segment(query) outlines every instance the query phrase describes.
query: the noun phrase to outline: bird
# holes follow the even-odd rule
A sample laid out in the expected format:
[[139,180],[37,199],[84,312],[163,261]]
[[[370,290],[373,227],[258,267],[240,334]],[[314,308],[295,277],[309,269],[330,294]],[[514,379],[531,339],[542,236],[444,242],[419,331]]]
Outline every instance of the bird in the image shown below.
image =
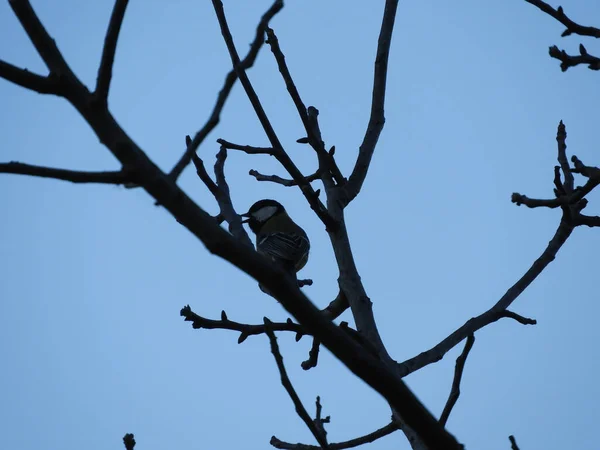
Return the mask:
[[[240,215],[245,218],[242,223],[247,223],[256,236],[256,246],[258,253],[268,257],[296,279],[296,273],[302,269],[307,263],[310,249],[310,242],[306,232],[292,220],[282,204],[272,199],[265,199],[255,202],[246,213]],[[265,287],[259,284],[260,289],[267,294],[271,295]]]

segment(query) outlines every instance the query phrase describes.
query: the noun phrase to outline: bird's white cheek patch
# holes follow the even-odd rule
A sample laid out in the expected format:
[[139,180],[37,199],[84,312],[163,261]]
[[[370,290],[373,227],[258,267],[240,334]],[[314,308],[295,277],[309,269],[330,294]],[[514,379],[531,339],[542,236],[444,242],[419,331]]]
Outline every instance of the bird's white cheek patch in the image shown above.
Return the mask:
[[265,206],[252,214],[255,219],[261,222],[264,222],[270,218],[276,213],[277,209],[275,206]]

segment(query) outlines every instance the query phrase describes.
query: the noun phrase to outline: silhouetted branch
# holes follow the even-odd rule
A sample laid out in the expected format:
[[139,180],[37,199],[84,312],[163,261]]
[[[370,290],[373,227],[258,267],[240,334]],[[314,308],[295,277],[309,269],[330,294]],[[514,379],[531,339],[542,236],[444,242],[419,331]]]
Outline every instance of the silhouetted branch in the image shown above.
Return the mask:
[[516,319],[514,314],[507,313],[506,310],[554,259],[558,251],[572,233],[574,226],[562,219],[555,234],[543,252],[522,277],[512,286],[505,293],[492,308],[478,316],[470,319],[463,325],[435,346],[424,352],[399,364],[400,373],[403,377],[430,364],[441,360],[448,351],[467,337],[484,327],[504,317]]
[[223,37],[228,49],[232,62],[233,66],[263,128],[275,153],[273,154],[288,172],[293,179],[297,181],[302,192],[313,210],[325,225],[328,230],[336,230],[340,225],[332,218],[314,190],[305,180],[305,178],[293,162],[285,151],[274,130],[251,83],[246,74],[244,69],[240,64],[240,60],[224,13],[222,0],[212,0],[213,5],[217,16]]
[[53,168],[33,165],[17,162],[9,162],[7,163],[0,163],[0,173],[24,175],[61,180],[77,183],[125,184],[135,181],[133,174],[122,171],[81,171]]
[[109,91],[117,43],[120,31],[128,3],[128,0],[116,0],[111,16],[105,39],[101,60],[98,71],[96,88],[94,93],[99,101],[106,103]]
[[275,150],[271,147],[259,147],[247,145],[241,145],[229,142],[223,139],[217,139],[217,143],[218,143],[228,149],[242,151],[248,154],[263,154],[265,155],[276,156]]
[[[266,328],[264,324],[256,325],[245,324],[229,320],[224,310],[221,314],[221,320],[214,320],[203,317],[193,312],[188,304],[180,311],[180,315],[185,318],[185,321],[191,321],[193,329],[219,329],[230,330],[240,332],[238,343],[242,343],[250,336],[262,334],[266,333]],[[287,331],[296,333],[297,342],[303,335],[307,334],[306,330],[300,325],[289,320],[283,323],[270,322],[272,331]]]
[[568,55],[565,50],[561,50],[556,45],[549,47],[549,55],[553,58],[558,59],[561,63],[560,67],[564,73],[568,68],[576,66],[580,64],[587,64],[590,70],[600,70],[600,58],[590,55],[582,44],[579,45],[580,55]]
[[[267,42],[270,46],[287,89],[297,110],[304,127],[307,134],[308,141],[319,157],[321,173],[321,177],[326,188],[334,186],[331,182],[331,177],[334,178],[337,184],[343,184],[345,180],[333,158],[333,156],[328,154],[324,147],[319,128],[316,120],[310,120],[308,111],[300,95],[285,61],[285,57],[279,45],[278,39],[273,29],[268,27],[266,31],[268,38]],[[312,108],[316,111],[318,116],[317,108]]]
[[43,76],[31,72],[26,69],[20,68],[2,60],[0,60],[0,77],[21,87],[43,94],[59,95],[59,86],[57,76]]
[[460,385],[466,361],[475,341],[475,336],[472,334],[467,337],[464,349],[457,359],[455,366],[455,372],[449,397],[441,415],[439,421],[445,427],[450,414],[460,395]]
[[352,172],[345,187],[345,204],[350,203],[359,193],[366,177],[374,151],[385,122],[384,107],[387,78],[388,62],[395,18],[398,4],[398,0],[386,0],[382,24],[379,36],[374,68],[374,77],[370,119],[364,137],[359,149],[359,154]]
[[266,333],[269,338],[271,346],[271,350],[276,362],[280,375],[282,384],[288,393],[294,404],[296,411],[299,416],[305,423],[323,450],[329,448],[324,432],[323,434],[311,419],[297,394],[287,374],[279,348],[277,343],[277,339],[271,326],[272,324],[265,316],[264,321],[265,329]]
[[561,36],[564,37],[573,34],[598,38],[600,38],[600,29],[593,27],[580,25],[570,19],[564,12],[562,7],[560,6],[556,9],[553,8],[548,4],[540,0],[524,0],[527,2],[535,6],[567,27]]
[[507,310],[506,310],[501,313],[501,316],[507,318],[511,318],[520,323],[524,325],[536,325],[537,323],[536,319],[527,318],[511,311]]
[[132,433],[127,433],[123,438],[123,440],[126,450],[134,450],[134,448],[136,444],[136,442]]
[[512,435],[510,435],[509,438],[511,445],[511,450],[520,450],[518,445],[517,445],[515,437]]
[[[255,170],[250,170],[249,175],[253,176],[258,181],[266,181],[271,182],[282,185],[288,187],[297,186],[298,182],[292,179],[285,179],[280,177],[276,175],[266,175],[262,174]],[[309,183],[316,180],[320,179],[320,172],[318,171],[306,177],[305,176],[305,181]]]
[[[567,158],[566,151],[566,139],[567,135],[565,126],[561,119],[559,123],[556,137],[558,149],[558,156],[557,158],[564,177],[564,183],[561,184],[564,194],[569,194],[573,192],[574,188],[574,178]],[[555,170],[555,176],[557,176],[560,183],[560,171]]]
[[[556,10],[542,0],[524,0],[535,6],[567,27],[561,35],[563,37],[573,34],[600,38],[600,29],[588,26],[583,26],[571,20],[564,12],[560,5]],[[561,69],[563,72],[574,66],[581,64],[588,64],[588,68],[592,70],[600,70],[600,58],[590,55],[581,43],[579,49],[580,55],[576,56],[572,56],[566,53],[565,50],[560,50],[556,45],[549,47],[549,55],[553,58],[557,59],[561,61]]]
[[[217,126],[220,120],[220,116],[229,95],[238,78],[234,68],[227,75],[223,86],[218,95],[216,103],[209,118],[202,128],[195,135],[190,145],[180,159],[173,168],[169,174],[172,179],[177,180],[187,165],[191,162],[192,156],[197,150],[199,146],[213,129]],[[246,70],[252,67],[264,42],[265,29],[270,21],[283,7],[283,0],[276,0],[265,13],[258,24],[255,37],[246,56],[240,63],[241,68]]]
[[309,358],[301,363],[302,370],[308,370],[317,366],[320,347],[320,342],[317,338],[313,338],[311,349],[309,352]]
[[579,225],[584,225],[590,227],[600,227],[600,216],[590,216],[582,214],[578,214],[576,218],[576,224]]
[[[342,442],[329,444],[329,448],[332,450],[340,450],[357,447],[366,444],[373,442],[394,432],[400,429],[398,427],[393,421],[391,423],[369,434],[357,438]],[[274,447],[279,449],[296,450],[320,450],[320,447],[316,446],[301,444],[295,444],[284,442],[273,436],[271,439],[270,444]]]

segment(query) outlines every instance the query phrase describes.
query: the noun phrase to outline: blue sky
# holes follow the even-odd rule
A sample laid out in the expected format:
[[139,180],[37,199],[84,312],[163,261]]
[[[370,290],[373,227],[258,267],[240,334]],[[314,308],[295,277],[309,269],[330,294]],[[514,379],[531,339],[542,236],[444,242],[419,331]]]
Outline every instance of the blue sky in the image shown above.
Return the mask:
[[[249,277],[213,255],[141,190],[1,175],[0,202],[3,212],[0,240],[0,353],[5,367],[0,373],[0,449],[120,449],[123,434],[134,432],[139,449],[266,448],[272,435],[289,442],[314,443],[283,389],[265,336],[252,337],[239,346],[234,332],[194,330],[178,314],[187,303],[198,313],[216,319],[224,309],[232,320],[252,323],[289,317],[277,303],[260,292]],[[524,1],[486,2],[467,0],[459,3],[416,1],[400,3],[390,59],[385,127],[362,193],[347,210],[348,226],[357,262],[388,350],[400,362],[432,346],[470,318],[489,308],[541,253],[559,221],[560,211],[532,210],[510,204],[511,192],[551,197],[557,123],[562,119],[568,128],[568,150],[588,164],[598,164],[597,141],[598,74],[581,67],[563,73],[546,52],[554,43],[575,53],[580,37],[559,38],[563,27]],[[511,308],[539,322],[532,328],[505,319],[479,331],[463,377],[462,393],[447,427],[469,449],[508,449],[508,434],[515,434],[522,449],[595,448],[599,391],[594,343],[599,340],[596,256],[600,235],[595,229],[577,229],[551,265]],[[195,133],[208,117],[230,63],[210,1],[175,0],[171,2],[131,1],[121,32],[109,105],[120,124],[161,168],[168,171],[183,152],[185,135]],[[336,144],[338,165],[349,175],[368,119],[373,61],[383,2],[308,1],[288,3],[272,23],[305,103],[318,107],[325,143]],[[67,101],[31,93],[0,79],[0,160],[84,170],[118,170],[117,163]],[[316,395],[321,395],[325,414],[332,416],[328,437],[332,443],[365,434],[388,423],[390,412],[384,401],[324,350],[317,368],[305,373],[300,367],[310,348],[310,340],[282,334],[279,339],[291,378],[312,414]],[[272,158],[230,152],[226,171],[239,212],[261,197],[277,198],[307,231],[312,243],[311,259],[302,274],[316,283],[305,292],[321,308],[337,294],[337,271],[325,231],[297,189],[257,182],[246,174],[249,169],[285,175]],[[78,77],[92,86],[113,2],[37,1],[34,7]],[[264,48],[249,75],[287,151],[307,174],[315,170],[315,155],[294,141],[304,133],[269,50]],[[219,137],[242,144],[267,145],[267,140],[240,86],[235,87],[218,126],[198,152],[211,166]],[[405,379],[436,417],[446,401],[460,344],[440,362]],[[42,74],[46,70],[5,1],[0,6],[0,58]],[[268,1],[224,2],[238,50],[244,54]],[[216,204],[190,168],[180,179],[181,186],[205,209],[216,214]],[[582,0],[562,3],[570,17],[589,26],[588,18],[600,17],[600,6]],[[400,433],[370,445],[371,449],[410,448]],[[588,214],[598,214],[598,194],[593,193]]]

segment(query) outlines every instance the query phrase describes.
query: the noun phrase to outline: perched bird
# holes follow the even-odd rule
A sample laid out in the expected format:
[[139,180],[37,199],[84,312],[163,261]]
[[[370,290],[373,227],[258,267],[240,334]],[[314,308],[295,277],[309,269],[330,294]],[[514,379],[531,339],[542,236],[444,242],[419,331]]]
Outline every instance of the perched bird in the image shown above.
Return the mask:
[[[256,236],[256,246],[259,253],[269,257],[295,278],[297,272],[305,266],[308,259],[310,244],[308,237],[305,231],[293,221],[279,202],[269,199],[263,199],[253,204],[247,213],[241,215],[246,218],[242,223],[247,223]],[[262,291],[270,295],[266,289],[259,284]]]

